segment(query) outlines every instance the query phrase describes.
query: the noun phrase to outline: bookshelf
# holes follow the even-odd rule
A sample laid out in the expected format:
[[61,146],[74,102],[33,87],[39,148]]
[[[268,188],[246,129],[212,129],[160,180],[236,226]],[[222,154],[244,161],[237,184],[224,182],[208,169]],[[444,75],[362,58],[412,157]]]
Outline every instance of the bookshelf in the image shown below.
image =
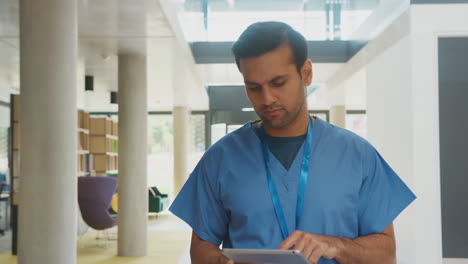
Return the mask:
[[78,142],[77,153],[78,157],[77,162],[78,160],[77,169],[78,167],[77,176],[90,176],[90,151],[89,153],[90,145],[90,140],[89,136],[90,132],[89,128],[90,124],[89,113],[79,109],[78,114]]
[[103,117],[90,118],[90,151],[92,162],[92,169],[95,173],[96,176],[100,176],[104,174],[117,174],[118,170],[118,123],[111,120],[111,119]]
[[11,190],[10,188],[11,206],[18,206],[18,199],[20,168],[20,106],[19,95],[11,95],[10,98],[10,131],[11,129],[10,136],[10,176]]

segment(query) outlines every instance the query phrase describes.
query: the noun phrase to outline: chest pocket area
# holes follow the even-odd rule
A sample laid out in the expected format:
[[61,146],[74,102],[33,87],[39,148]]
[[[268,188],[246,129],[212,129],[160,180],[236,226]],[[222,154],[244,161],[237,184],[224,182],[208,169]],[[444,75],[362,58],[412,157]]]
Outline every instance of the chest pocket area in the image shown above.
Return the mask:
[[240,177],[237,175],[229,175],[232,177],[225,183],[229,183],[229,188],[224,193],[222,197],[225,209],[229,215],[230,220],[228,228],[229,230],[229,235],[234,247],[239,246],[244,247],[248,246],[252,248],[275,248],[281,241],[281,234],[274,209],[268,189],[266,178],[261,172],[256,172],[251,174],[247,181],[247,177]]
[[358,175],[351,171],[336,170],[336,167],[329,167],[316,172],[309,178],[303,214],[304,222],[301,221],[301,226],[305,231],[318,234],[354,238],[353,236],[358,233],[358,207],[360,183]]

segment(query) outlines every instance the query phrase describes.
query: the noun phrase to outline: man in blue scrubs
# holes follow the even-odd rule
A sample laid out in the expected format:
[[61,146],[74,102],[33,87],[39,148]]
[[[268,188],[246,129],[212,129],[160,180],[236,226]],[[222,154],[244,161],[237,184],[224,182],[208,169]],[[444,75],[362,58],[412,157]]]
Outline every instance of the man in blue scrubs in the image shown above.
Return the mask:
[[233,263],[223,256],[219,248],[221,244],[226,248],[265,249],[298,249],[313,263],[395,263],[395,241],[392,221],[415,199],[414,195],[378,153],[371,144],[353,133],[308,115],[305,88],[312,83],[312,63],[307,58],[307,46],[304,37],[282,22],[261,22],[249,26],[233,47],[237,65],[244,78],[247,95],[261,121],[247,123],[241,128],[229,134],[212,146],[204,155],[169,210],[193,227],[191,250],[192,263]]

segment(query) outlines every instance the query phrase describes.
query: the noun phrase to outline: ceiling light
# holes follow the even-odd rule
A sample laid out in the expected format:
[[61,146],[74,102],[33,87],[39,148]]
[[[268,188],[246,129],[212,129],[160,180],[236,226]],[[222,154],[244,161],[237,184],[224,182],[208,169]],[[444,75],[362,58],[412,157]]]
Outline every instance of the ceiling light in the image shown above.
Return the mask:
[[250,112],[254,111],[254,108],[242,108],[242,111],[246,112]]

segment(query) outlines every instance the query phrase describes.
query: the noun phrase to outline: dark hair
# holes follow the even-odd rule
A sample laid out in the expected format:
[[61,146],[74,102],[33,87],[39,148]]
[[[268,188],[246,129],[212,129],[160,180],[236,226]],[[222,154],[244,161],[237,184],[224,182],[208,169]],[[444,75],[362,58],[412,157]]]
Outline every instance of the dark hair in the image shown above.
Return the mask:
[[240,59],[258,56],[278,48],[282,44],[287,43],[292,51],[293,61],[299,73],[304,63],[307,59],[307,43],[304,37],[287,24],[280,22],[270,21],[268,22],[258,22],[251,25],[245,30],[234,44],[232,48],[238,68]]

